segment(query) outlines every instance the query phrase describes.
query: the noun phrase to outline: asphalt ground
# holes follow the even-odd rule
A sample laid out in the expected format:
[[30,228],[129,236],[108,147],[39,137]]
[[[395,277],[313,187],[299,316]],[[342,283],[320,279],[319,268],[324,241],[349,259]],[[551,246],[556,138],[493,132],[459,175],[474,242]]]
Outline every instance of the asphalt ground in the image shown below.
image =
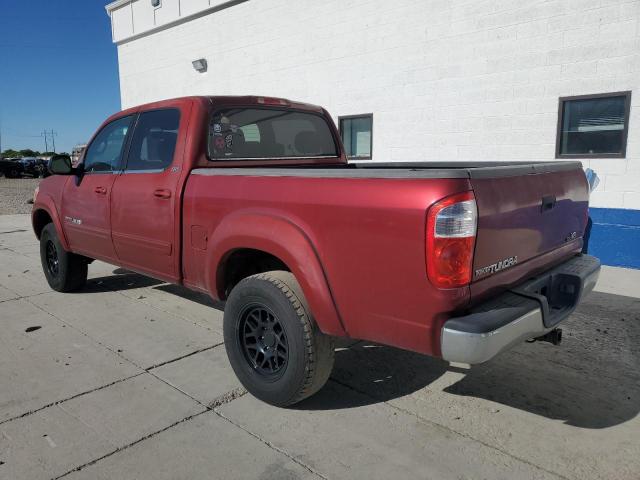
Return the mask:
[[467,368],[409,352],[364,342],[341,342],[332,378],[319,394],[291,409],[274,408],[258,401],[241,388],[227,362],[222,335],[222,306],[201,295],[99,262],[90,265],[87,288],[76,294],[60,294],[50,290],[41,271],[38,246],[26,215],[0,215],[0,479],[295,479],[299,478],[348,479],[632,479],[640,479],[640,271],[605,268],[598,288],[564,324],[563,344],[524,343],[484,365]]

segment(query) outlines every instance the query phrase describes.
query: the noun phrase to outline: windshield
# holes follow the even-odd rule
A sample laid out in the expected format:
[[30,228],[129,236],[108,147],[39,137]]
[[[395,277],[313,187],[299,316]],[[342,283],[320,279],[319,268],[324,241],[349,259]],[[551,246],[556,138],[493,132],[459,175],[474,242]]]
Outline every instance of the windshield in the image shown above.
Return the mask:
[[337,157],[337,148],[331,131],[323,116],[310,113],[285,109],[269,108],[233,108],[215,112],[209,126],[208,144],[209,158],[215,160],[268,158],[272,159],[327,157]]

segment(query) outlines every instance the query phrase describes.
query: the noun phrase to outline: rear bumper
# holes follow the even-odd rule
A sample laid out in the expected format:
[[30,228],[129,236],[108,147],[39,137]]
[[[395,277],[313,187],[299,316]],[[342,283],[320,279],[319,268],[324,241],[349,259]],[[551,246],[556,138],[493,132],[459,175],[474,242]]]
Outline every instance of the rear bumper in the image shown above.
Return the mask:
[[443,359],[452,362],[475,364],[486,362],[501,352],[522,341],[543,335],[554,328],[572,313],[583,298],[595,288],[600,271],[600,262],[597,258],[587,255],[579,255],[556,267],[514,288],[495,298],[472,309],[467,315],[450,319],[443,326],[441,337],[441,349]]

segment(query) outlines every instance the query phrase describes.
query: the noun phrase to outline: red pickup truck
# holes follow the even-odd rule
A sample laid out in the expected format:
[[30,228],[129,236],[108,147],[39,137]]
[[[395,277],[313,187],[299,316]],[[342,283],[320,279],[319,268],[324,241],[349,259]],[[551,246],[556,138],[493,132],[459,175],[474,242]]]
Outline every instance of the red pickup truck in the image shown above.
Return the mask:
[[32,218],[34,231],[40,241],[43,271],[52,289],[64,292],[80,289],[86,281],[88,264],[97,259],[226,300],[223,331],[230,363],[241,382],[252,394],[274,405],[291,405],[317,392],[328,379],[334,362],[334,337],[364,339],[468,364],[483,363],[516,343],[529,339],[561,340],[557,326],[594,287],[601,267],[598,259],[580,253],[588,217],[588,187],[580,162],[514,163],[431,163],[349,164],[331,116],[321,107],[280,99],[257,97],[188,97],[145,105],[119,112],[105,122],[91,140],[78,167],[72,167],[68,157],[53,157],[49,167],[55,175],[43,181],[35,195]]

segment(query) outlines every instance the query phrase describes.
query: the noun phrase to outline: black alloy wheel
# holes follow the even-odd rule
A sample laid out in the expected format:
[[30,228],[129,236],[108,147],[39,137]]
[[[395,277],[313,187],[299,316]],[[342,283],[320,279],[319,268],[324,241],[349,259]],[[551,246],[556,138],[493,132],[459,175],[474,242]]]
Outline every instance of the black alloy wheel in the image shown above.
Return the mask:
[[46,244],[46,261],[47,269],[51,276],[55,278],[59,276],[59,262],[58,253],[55,245],[52,240],[48,240]]
[[239,331],[239,339],[245,358],[256,372],[265,377],[277,377],[283,372],[287,364],[289,347],[285,331],[279,320],[271,310],[262,305],[252,305],[245,309],[242,315]]
[[271,271],[253,275],[242,280],[232,289],[225,306],[224,315],[224,332],[225,348],[232,367],[243,386],[257,398],[276,406],[287,406],[295,404],[319,391],[329,378],[334,362],[334,342],[332,337],[321,332],[313,317],[301,288],[294,275],[287,271]]
[[65,250],[60,241],[53,223],[49,223],[42,230],[40,237],[40,249],[41,265],[47,281],[53,290],[60,292],[68,292],[80,290],[85,284],[87,279],[88,270],[87,266],[90,259]]

